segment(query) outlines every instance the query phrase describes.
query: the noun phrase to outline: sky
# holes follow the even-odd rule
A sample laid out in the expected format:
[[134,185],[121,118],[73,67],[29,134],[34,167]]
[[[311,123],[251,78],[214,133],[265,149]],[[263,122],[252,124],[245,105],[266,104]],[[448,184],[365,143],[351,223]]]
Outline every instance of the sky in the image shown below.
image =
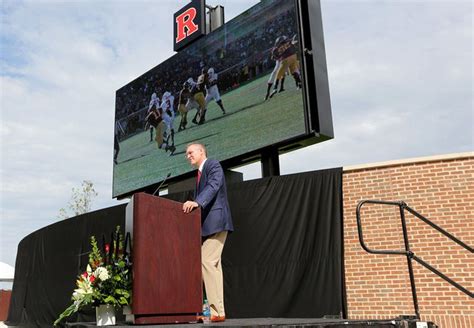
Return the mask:
[[[100,209],[124,203],[112,198],[112,170],[115,91],[172,55],[172,14],[189,2],[184,0],[38,0],[34,1],[0,0],[0,136],[0,261],[14,266],[18,243],[30,233],[58,221],[59,209],[65,207],[70,200],[72,188],[79,187],[84,179],[92,181],[98,194],[91,209]],[[335,139],[280,156],[281,174],[417,157],[474,151],[473,68],[473,3],[468,0],[390,0],[321,0]],[[207,0],[208,5],[224,5],[226,21],[258,2],[248,0]],[[246,180],[261,177],[259,162],[239,168]]]

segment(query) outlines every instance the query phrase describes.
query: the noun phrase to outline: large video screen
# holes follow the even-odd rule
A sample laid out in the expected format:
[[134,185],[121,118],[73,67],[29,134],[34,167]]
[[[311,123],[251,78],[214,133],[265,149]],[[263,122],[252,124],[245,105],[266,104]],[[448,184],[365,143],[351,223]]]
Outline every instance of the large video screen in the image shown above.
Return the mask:
[[295,1],[276,0],[261,2],[152,69],[116,92],[115,143],[113,181],[113,197],[125,195],[163,181],[168,174],[175,177],[193,170],[185,158],[186,145],[192,142],[200,142],[206,145],[209,157],[222,161],[307,134],[303,100],[299,27]]

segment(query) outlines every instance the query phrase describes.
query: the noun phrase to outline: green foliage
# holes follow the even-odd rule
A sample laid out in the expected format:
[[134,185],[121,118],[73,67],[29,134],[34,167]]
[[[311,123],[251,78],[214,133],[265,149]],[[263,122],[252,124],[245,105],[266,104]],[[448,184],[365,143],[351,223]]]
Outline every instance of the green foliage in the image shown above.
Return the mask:
[[100,253],[95,236],[91,236],[90,239],[92,250],[89,254],[89,264],[93,270],[102,265],[103,265],[103,261],[102,256]]
[[[77,288],[73,291],[72,299],[73,303],[60,314],[58,318],[54,323],[55,326],[64,319],[75,313],[87,305],[97,306],[103,304],[109,304],[118,307],[131,304],[132,288],[131,266],[123,244],[123,236],[120,232],[120,226],[117,226],[113,239],[110,244],[104,245],[104,253],[99,248],[95,236],[91,236],[90,240],[91,246],[91,251],[89,254],[89,262],[85,272],[80,275],[76,281]],[[109,245],[113,245],[112,249]]]
[[[72,192],[71,199],[68,204],[67,208],[60,208],[58,218],[63,219],[69,218],[71,216],[75,216],[90,212],[93,198],[99,194],[95,190],[92,182],[88,180],[84,180],[82,183],[80,188],[72,187]],[[72,214],[68,213],[72,211]]]
[[55,326],[59,324],[62,320],[70,316],[74,313],[77,312],[76,307],[76,306],[74,303],[64,310],[56,320],[53,325]]

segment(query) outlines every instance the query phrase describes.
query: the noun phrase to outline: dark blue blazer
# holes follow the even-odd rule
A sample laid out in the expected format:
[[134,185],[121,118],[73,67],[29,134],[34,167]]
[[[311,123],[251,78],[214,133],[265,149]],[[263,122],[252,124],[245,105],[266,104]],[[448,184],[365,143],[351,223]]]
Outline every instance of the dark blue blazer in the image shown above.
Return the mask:
[[217,160],[207,159],[204,164],[199,183],[196,187],[195,194],[195,201],[201,206],[201,216],[202,236],[208,236],[223,231],[234,231],[227,195],[224,173],[220,164]]

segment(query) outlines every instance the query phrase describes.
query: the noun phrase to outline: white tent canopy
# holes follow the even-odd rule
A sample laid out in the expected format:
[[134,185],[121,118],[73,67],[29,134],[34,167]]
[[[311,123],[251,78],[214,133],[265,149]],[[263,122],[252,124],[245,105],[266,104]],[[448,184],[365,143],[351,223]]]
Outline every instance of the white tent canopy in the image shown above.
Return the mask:
[[6,263],[0,262],[0,282],[12,282],[14,277],[14,268]]

